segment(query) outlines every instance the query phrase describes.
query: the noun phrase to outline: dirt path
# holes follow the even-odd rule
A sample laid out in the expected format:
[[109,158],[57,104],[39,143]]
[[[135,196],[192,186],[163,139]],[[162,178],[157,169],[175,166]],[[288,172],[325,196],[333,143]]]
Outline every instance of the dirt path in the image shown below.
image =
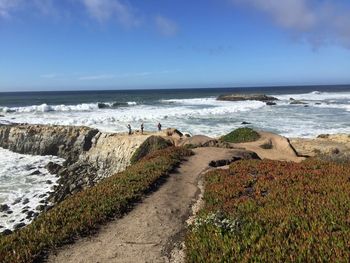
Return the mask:
[[141,262],[174,262],[170,255],[175,246],[181,238],[184,232],[185,223],[191,212],[191,206],[196,199],[198,192],[198,181],[201,175],[208,167],[209,162],[213,160],[231,159],[238,152],[237,150],[216,148],[199,148],[194,150],[196,154],[183,163],[176,173],[172,174],[164,185],[157,191],[147,197],[123,218],[113,221],[101,228],[98,234],[92,237],[82,239],[71,245],[63,247],[57,254],[49,257],[48,262],[63,262],[67,263],[72,262],[76,263],[83,262],[99,263],[110,262],[136,263]]

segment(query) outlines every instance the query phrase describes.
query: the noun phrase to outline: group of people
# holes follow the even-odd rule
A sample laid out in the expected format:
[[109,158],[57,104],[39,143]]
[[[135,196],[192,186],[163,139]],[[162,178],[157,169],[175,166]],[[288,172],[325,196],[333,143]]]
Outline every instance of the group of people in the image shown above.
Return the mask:
[[[132,133],[132,129],[130,124],[127,125],[128,130],[128,134],[131,135]],[[145,133],[144,132],[144,123],[141,123],[140,130],[141,130],[141,134]],[[161,123],[158,123],[157,125],[158,131],[161,131],[162,127]]]

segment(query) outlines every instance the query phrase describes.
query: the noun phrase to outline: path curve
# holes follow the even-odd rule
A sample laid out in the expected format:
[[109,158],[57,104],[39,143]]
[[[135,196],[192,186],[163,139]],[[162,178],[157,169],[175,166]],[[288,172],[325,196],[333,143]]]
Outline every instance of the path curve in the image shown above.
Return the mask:
[[237,155],[238,149],[209,148],[198,148],[194,150],[195,155],[188,158],[188,160],[182,164],[176,173],[172,173],[164,185],[158,190],[147,197],[123,218],[115,220],[102,227],[98,233],[92,237],[80,239],[74,244],[65,246],[55,254],[49,255],[48,262],[83,263],[90,263],[120,262],[127,263],[150,262],[155,263],[174,262],[171,258],[171,252],[183,235],[185,227],[185,222],[191,213],[191,207],[196,199],[198,192],[198,182],[201,174],[208,169],[209,162],[215,160],[225,160]]

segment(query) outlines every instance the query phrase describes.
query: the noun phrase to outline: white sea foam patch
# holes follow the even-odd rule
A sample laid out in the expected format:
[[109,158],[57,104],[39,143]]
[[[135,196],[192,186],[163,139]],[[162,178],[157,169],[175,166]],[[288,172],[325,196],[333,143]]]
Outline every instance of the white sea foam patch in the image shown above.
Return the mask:
[[273,95],[280,100],[288,100],[291,98],[298,100],[316,101],[337,100],[343,100],[350,99],[350,92],[335,92],[333,93],[329,92],[325,92],[313,91],[313,92],[301,94],[295,94],[277,95]]
[[39,212],[36,207],[47,198],[48,192],[52,191],[51,188],[56,184],[58,179],[55,175],[51,175],[45,167],[50,161],[61,164],[64,160],[53,156],[35,156],[19,154],[0,148],[0,204],[9,206],[7,210],[0,213],[0,232],[7,228],[8,229],[13,229],[13,226],[19,223],[23,223],[27,224],[31,222],[31,218],[27,218],[28,213]]
[[350,111],[350,104],[320,104],[318,105],[313,105],[314,107],[323,108],[339,109],[343,109],[347,111]]
[[117,107],[125,105],[126,106],[133,106],[138,104],[133,101],[122,103],[116,102],[86,103],[74,105],[63,105],[65,104],[57,105],[49,105],[45,103],[40,105],[34,105],[22,107],[0,107],[0,112],[9,113],[19,113],[52,112],[71,112],[75,111],[77,112],[92,111],[97,110],[100,108],[110,108]]

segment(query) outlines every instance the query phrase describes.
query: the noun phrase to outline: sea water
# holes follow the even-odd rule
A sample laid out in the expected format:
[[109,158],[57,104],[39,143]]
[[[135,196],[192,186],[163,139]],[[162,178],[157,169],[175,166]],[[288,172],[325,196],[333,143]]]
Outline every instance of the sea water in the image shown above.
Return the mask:
[[5,229],[12,229],[14,225],[22,222],[28,224],[33,218],[27,218],[27,212],[31,211],[35,213],[39,213],[37,206],[48,197],[48,193],[52,191],[53,186],[57,184],[58,178],[54,175],[50,174],[45,167],[49,162],[54,162],[62,165],[63,159],[52,156],[34,156],[15,153],[11,152],[11,151],[0,148],[0,204],[6,204],[9,208],[5,211],[0,213],[0,232]]

